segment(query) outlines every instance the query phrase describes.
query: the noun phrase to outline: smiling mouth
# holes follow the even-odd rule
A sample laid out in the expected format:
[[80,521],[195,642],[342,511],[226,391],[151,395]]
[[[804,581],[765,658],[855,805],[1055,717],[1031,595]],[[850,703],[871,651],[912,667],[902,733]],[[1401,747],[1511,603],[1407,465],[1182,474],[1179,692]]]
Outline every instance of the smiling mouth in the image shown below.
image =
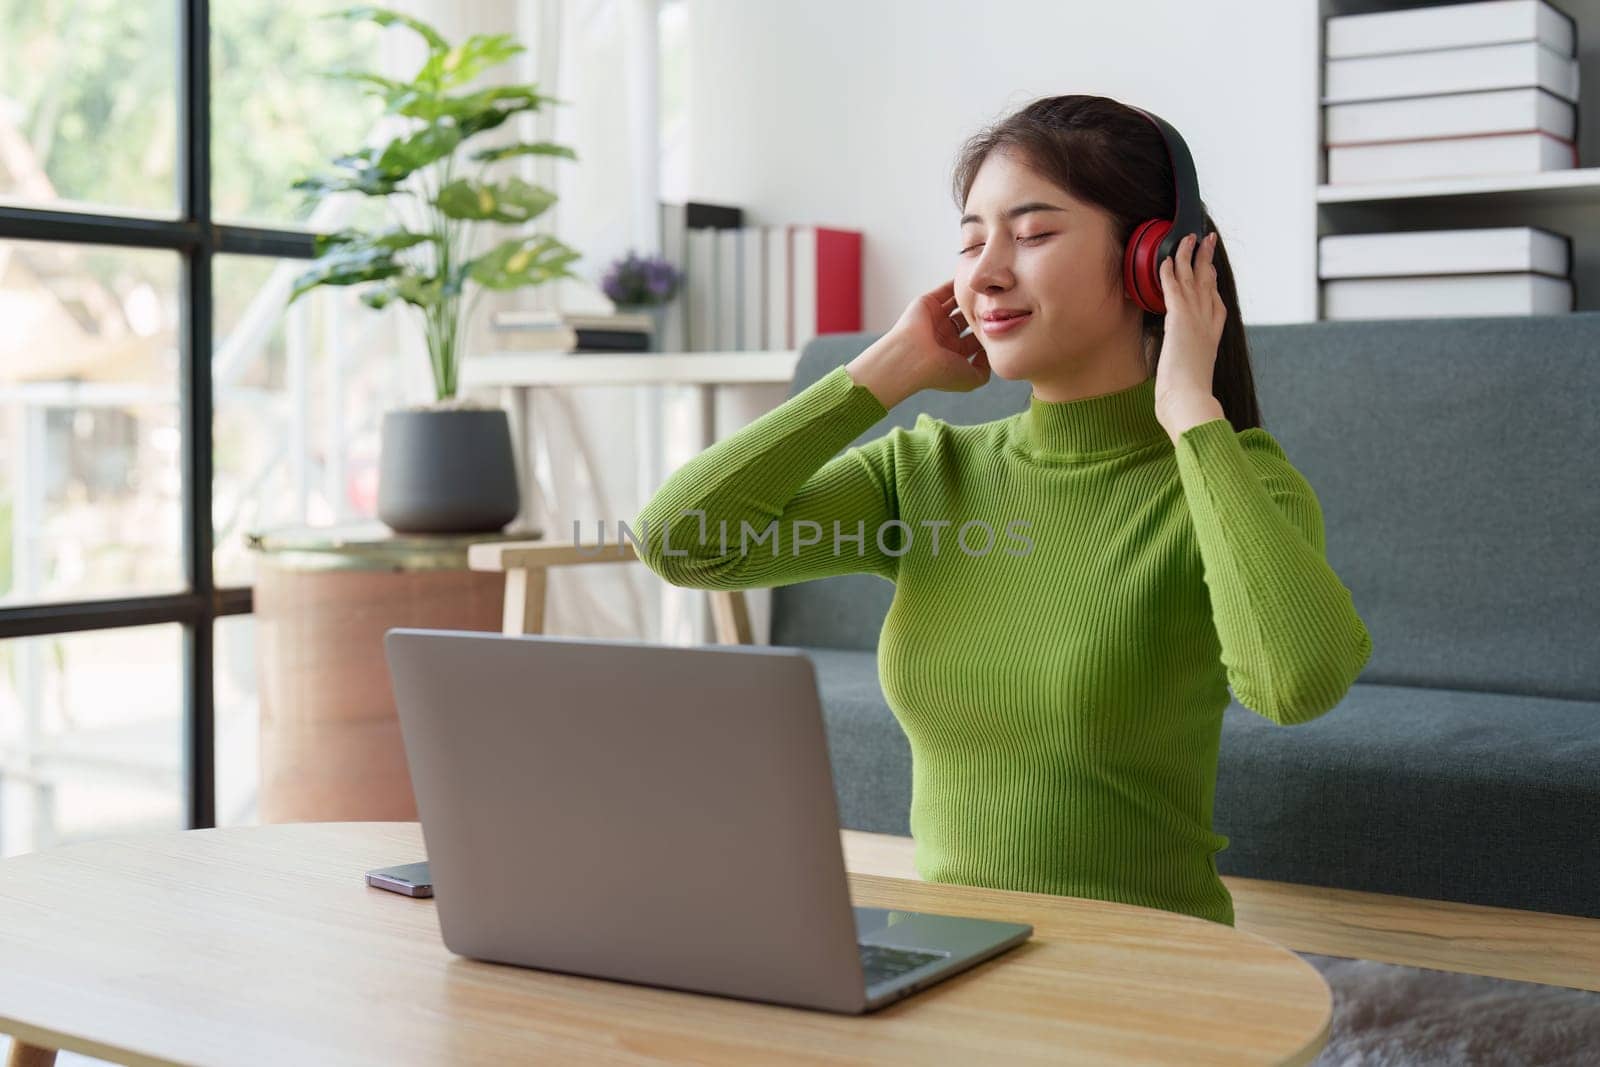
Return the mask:
[[1003,333],[1019,326],[1031,317],[1031,313],[1025,313],[994,319],[982,319],[982,327],[986,333]]

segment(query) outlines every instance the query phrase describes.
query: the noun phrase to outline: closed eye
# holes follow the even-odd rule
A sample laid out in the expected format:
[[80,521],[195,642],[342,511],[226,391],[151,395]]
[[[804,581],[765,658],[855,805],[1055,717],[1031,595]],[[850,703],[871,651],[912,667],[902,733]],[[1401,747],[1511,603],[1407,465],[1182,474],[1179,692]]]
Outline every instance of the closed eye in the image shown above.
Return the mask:
[[[1036,243],[1050,237],[1055,235],[1055,231],[1043,234],[1033,235],[1018,238],[1019,243]],[[979,242],[960,250],[959,254],[965,254],[975,248],[981,247],[984,242]]]

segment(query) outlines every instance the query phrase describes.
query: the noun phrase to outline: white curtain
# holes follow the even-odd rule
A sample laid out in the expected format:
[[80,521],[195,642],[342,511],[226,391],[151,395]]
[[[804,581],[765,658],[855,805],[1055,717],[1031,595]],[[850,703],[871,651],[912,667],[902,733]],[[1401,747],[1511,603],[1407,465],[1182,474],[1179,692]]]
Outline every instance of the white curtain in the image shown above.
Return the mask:
[[[528,136],[573,147],[578,160],[534,157],[524,163],[530,179],[555,191],[559,200],[538,226],[584,254],[573,268],[589,282],[564,281],[511,295],[508,305],[533,308],[605,313],[613,307],[597,286],[606,266],[626,253],[659,254],[659,14],[657,0],[522,0],[516,32],[528,48],[521,76],[566,102],[530,117]],[[691,391],[651,387],[535,389],[529,402],[530,446],[539,492],[524,515],[554,540],[598,541],[603,521],[606,544],[616,543],[619,522],[630,522],[661,479],[693,454],[698,424]],[[624,564],[559,568],[550,572],[545,630],[552,633],[639,638],[679,643],[708,640],[703,593],[668,587],[642,567]]]
[[[501,80],[530,82],[564,102],[509,122],[500,140],[552,141],[573,148],[577,160],[534,156],[503,165],[556,193],[558,200],[531,228],[555,236],[584,255],[571,268],[586,281],[564,281],[505,294],[485,294],[466,335],[467,358],[494,344],[488,321],[494,310],[517,308],[606,313],[613,307],[597,285],[608,264],[628,252],[659,254],[659,205],[662,198],[659,101],[659,0],[471,0],[446,7],[435,0],[414,0],[405,7],[433,21],[452,40],[474,33],[511,32],[528,50],[497,73]],[[524,506],[523,521],[538,526],[551,541],[575,538],[594,545],[603,520],[606,544],[616,544],[619,522],[630,522],[662,479],[700,448],[698,396],[692,388],[582,387],[530,391],[527,443],[537,490]],[[681,643],[711,640],[704,592],[669,587],[640,565],[618,564],[555,568],[549,575],[545,629],[550,633],[634,638]],[[782,389],[759,387],[723,397],[722,414],[729,425],[741,424],[781,398]],[[757,590],[749,598],[756,640],[766,641],[769,593]]]

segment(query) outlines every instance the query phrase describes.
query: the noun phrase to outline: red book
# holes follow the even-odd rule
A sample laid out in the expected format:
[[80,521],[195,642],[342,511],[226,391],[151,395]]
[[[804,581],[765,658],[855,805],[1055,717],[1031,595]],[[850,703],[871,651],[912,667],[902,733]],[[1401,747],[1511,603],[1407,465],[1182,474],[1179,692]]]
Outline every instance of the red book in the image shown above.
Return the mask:
[[862,330],[861,263],[863,234],[859,231],[818,226],[794,226],[792,253],[793,348],[800,349],[813,337],[824,334],[856,332]]

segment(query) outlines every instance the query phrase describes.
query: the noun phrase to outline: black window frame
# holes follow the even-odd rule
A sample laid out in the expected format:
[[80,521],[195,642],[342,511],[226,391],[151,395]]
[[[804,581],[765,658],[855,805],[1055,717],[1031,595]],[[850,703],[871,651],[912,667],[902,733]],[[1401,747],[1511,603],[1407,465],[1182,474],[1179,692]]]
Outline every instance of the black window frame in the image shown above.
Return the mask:
[[182,497],[186,591],[182,593],[32,604],[0,609],[0,640],[169,623],[182,624],[184,636],[184,739],[185,823],[189,830],[216,826],[215,749],[214,625],[218,618],[253,613],[253,593],[250,587],[217,588],[214,575],[213,490],[213,261],[219,253],[308,259],[314,256],[314,234],[307,231],[216,224],[211,217],[211,96],[209,0],[174,0],[179,6],[177,74],[178,144],[177,177],[179,216],[169,220],[0,204],[0,238],[174,251],[181,256],[179,347],[180,422],[183,430]]

